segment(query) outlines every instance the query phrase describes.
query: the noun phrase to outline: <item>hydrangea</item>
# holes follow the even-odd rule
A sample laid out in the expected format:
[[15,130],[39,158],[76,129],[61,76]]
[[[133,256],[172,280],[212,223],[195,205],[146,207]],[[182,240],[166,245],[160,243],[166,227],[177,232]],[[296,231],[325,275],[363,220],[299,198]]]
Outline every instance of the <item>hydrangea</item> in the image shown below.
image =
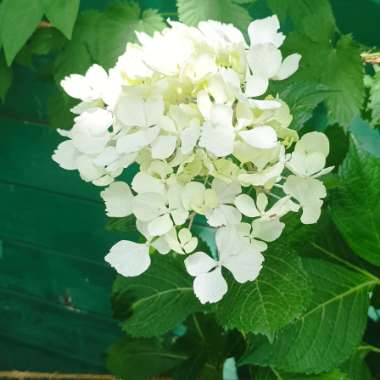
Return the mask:
[[[169,27],[151,36],[137,32],[138,43],[129,43],[114,67],[107,72],[98,65],[91,66],[84,76],[75,74],[65,78],[60,84],[67,93],[81,102],[71,110],[76,116],[71,131],[58,131],[66,138],[54,152],[53,159],[64,169],[77,170],[83,180],[105,188],[101,193],[108,216],[120,218],[134,214],[138,229],[145,238],[145,243],[122,240],[114,245],[105,258],[122,276],[138,276],[148,269],[151,263],[150,256],[154,251],[164,255],[170,252],[183,256],[185,269],[194,279],[194,292],[202,303],[219,301],[229,289],[222,272],[228,270],[239,283],[256,280],[265,261],[265,252],[269,244],[280,237],[285,225],[282,219],[288,213],[302,211],[301,222],[307,224],[318,221],[326,191],[319,178],[333,168],[325,168],[329,147],[328,139],[320,132],[307,133],[299,139],[296,131],[289,128],[292,116],[286,103],[274,94],[268,94],[269,80],[283,80],[296,72],[301,56],[297,53],[283,58],[280,48],[285,38],[280,31],[277,15],[252,22],[248,27],[249,44],[234,26],[214,21],[200,22],[198,27],[190,27],[178,22],[168,21]],[[191,230],[196,215],[201,215],[210,228],[215,229],[217,256],[197,250],[198,240]],[[117,178],[135,162],[140,168],[130,185]]]

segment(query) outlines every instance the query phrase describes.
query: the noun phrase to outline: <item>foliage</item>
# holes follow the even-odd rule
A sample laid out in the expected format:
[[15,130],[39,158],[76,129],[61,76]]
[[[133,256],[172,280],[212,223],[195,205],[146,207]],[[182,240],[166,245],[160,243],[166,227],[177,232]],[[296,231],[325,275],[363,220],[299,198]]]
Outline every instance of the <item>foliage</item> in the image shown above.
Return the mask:
[[[263,7],[278,15],[291,32],[285,43],[285,53],[300,52],[302,59],[299,72],[282,83],[271,86],[272,95],[278,95],[287,102],[293,115],[292,128],[302,134],[315,130],[325,130],[330,140],[331,152],[327,162],[336,166],[327,199],[328,207],[323,211],[324,222],[316,226],[302,226],[292,221],[294,226],[267,252],[263,272],[257,280],[242,285],[234,283],[224,300],[212,308],[201,305],[191,291],[191,278],[180,274],[185,270],[175,259],[153,254],[154,265],[140,278],[116,278],[112,298],[114,316],[119,319],[126,336],[112,346],[107,354],[107,364],[110,371],[120,378],[146,379],[163,374],[179,379],[221,379],[225,359],[235,357],[241,379],[276,380],[370,380],[372,376],[365,360],[367,354],[377,349],[365,343],[368,306],[374,302],[370,293],[379,285],[380,245],[380,141],[378,132],[380,103],[380,78],[378,70],[367,70],[366,90],[364,86],[364,68],[359,53],[368,49],[349,35],[343,34],[336,23],[333,8],[328,0],[222,0],[177,0],[178,20],[191,25],[209,19],[231,22],[243,30]],[[105,11],[79,11],[79,0],[3,0],[0,5],[0,98],[3,102],[11,85],[13,68],[18,64],[40,70],[35,56],[43,56],[52,61],[50,76],[57,85],[64,76],[73,73],[83,74],[92,63],[99,63],[107,68],[113,65],[127,43],[136,41],[134,30],[152,33],[165,27],[165,15],[156,10],[140,8],[138,3],[124,2],[111,4]],[[74,104],[58,89],[56,96],[50,99],[51,125],[61,128],[71,127],[72,117],[68,111]],[[135,234],[129,220],[111,220],[107,227],[129,236]],[[201,226],[197,225],[192,231],[200,238]],[[207,240],[201,247],[207,249]]]

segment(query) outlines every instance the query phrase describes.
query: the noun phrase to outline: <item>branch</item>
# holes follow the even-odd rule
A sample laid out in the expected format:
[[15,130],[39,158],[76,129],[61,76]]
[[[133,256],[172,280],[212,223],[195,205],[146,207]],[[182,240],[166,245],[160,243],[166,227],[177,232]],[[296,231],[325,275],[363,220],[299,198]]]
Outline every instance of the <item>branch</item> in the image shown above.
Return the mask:
[[380,64],[380,52],[376,52],[378,53],[363,53],[362,52],[361,57],[364,63],[373,64]]

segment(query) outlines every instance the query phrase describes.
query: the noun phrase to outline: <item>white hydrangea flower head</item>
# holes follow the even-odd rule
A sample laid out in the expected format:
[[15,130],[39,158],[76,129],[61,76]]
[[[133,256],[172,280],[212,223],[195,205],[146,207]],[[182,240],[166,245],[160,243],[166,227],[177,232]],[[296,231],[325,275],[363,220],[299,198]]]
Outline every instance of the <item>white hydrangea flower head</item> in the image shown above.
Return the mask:
[[[115,244],[104,259],[123,276],[138,276],[147,270],[151,264],[150,255],[156,251],[163,256],[172,253],[184,258],[184,265],[189,275],[194,276],[194,291],[201,303],[218,302],[229,289],[222,272],[227,269],[239,283],[256,280],[264,263],[265,251],[272,242],[279,238],[285,226],[282,218],[289,213],[301,212],[301,223],[316,223],[327,191],[319,178],[333,169],[325,167],[329,149],[328,139],[320,132],[307,133],[298,140],[297,131],[290,128],[292,116],[288,105],[275,94],[268,93],[270,80],[284,80],[297,70],[301,56],[295,53],[283,58],[280,48],[285,40],[276,15],[251,22],[248,28],[249,41],[245,41],[243,34],[235,26],[213,21],[201,21],[197,27],[190,27],[179,22],[168,21],[168,27],[152,35],[137,33],[138,43],[128,43],[125,51],[108,72],[98,65],[92,65],[84,75],[72,74],[60,82],[67,94],[81,102],[71,110],[76,116],[71,131],[58,130],[65,139],[58,146],[52,157],[63,169],[77,171],[83,180],[105,188],[100,194],[104,202],[107,216],[117,218],[135,218],[137,229],[145,239],[145,243],[123,240]],[[199,241],[194,226],[202,219],[215,233],[217,257],[197,249]],[[120,177],[133,164],[137,164],[138,169],[129,185]]]

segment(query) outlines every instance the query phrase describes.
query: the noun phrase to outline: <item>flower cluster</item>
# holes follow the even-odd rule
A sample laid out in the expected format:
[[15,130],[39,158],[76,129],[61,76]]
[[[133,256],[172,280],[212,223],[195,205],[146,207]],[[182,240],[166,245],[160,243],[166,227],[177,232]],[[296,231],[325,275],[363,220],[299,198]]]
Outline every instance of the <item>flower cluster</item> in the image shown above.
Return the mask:
[[[228,290],[221,268],[226,268],[240,284],[254,280],[260,273],[267,244],[281,236],[284,225],[281,219],[286,213],[302,211],[301,223],[316,223],[326,191],[319,177],[332,169],[324,168],[330,145],[324,134],[317,132],[307,133],[299,139],[296,131],[289,128],[292,118],[288,106],[279,98],[266,94],[270,80],[282,80],[295,73],[301,56],[293,54],[283,59],[280,49],[285,37],[279,30],[277,16],[251,22],[248,29],[249,45],[236,27],[214,21],[200,22],[197,28],[169,21],[170,27],[151,36],[137,32],[138,44],[128,43],[125,52],[108,73],[98,65],[91,66],[84,76],[74,74],[65,78],[60,84],[70,96],[82,100],[71,112],[77,114],[72,130],[59,132],[68,139],[60,144],[52,157],[64,169],[78,171],[82,179],[98,186],[107,186],[101,193],[108,216],[121,218],[134,214],[138,229],[145,238],[145,244],[122,240],[112,247],[105,259],[123,276],[138,276],[150,266],[150,253],[155,250],[164,255],[173,252],[183,256],[187,272],[194,277],[194,292],[202,303],[219,301]],[[198,240],[192,233],[194,216],[215,229],[216,257],[197,250]],[[140,167],[130,185],[117,179],[134,162]]]

